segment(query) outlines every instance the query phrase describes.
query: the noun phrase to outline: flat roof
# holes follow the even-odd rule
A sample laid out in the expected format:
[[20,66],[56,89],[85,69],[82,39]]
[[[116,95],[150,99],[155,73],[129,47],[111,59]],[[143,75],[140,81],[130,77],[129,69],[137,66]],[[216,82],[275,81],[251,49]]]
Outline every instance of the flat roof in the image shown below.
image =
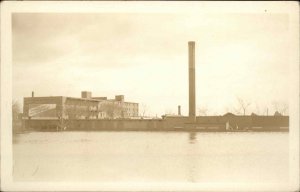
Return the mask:
[[91,99],[87,98],[75,97],[64,97],[66,98],[78,100],[91,101],[93,101],[98,102],[102,100]]

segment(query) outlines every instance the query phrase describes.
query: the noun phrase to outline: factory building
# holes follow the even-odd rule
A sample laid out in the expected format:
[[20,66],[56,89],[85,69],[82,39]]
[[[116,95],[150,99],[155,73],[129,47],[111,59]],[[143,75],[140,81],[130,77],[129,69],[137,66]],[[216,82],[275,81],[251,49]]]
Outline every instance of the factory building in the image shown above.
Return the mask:
[[97,118],[113,118],[111,119],[120,118],[126,118],[137,117],[138,115],[138,103],[129,102],[125,102],[124,99],[124,95],[116,95],[114,99],[107,100],[107,98],[101,98],[103,99],[95,98],[92,99],[99,99],[98,107],[100,116]]
[[81,94],[81,98],[59,96],[41,97],[34,97],[34,93],[31,97],[24,97],[23,116],[26,119],[110,119],[125,118],[138,117],[138,103],[129,102],[125,102],[124,95],[119,95],[115,96],[115,99],[107,99],[107,97],[92,97],[92,92],[83,91]]
[[[227,114],[223,116],[196,116],[196,78],[195,69],[196,65],[195,60],[196,54],[194,40],[188,43],[188,98],[189,113],[187,117],[181,114],[181,105],[178,106],[178,116],[163,116],[163,119],[139,120],[133,117],[138,117],[138,103],[125,102],[124,95],[116,95],[114,99],[109,99],[106,97],[93,97],[91,92],[83,91],[80,98],[68,97],[34,97],[34,92],[31,97],[24,98],[24,106],[23,111],[24,127],[40,130],[46,130],[54,128],[56,130],[67,130],[119,130],[123,131],[126,130],[137,131],[141,130],[148,131],[235,131],[289,131],[289,116],[258,116],[254,115],[248,116],[236,116],[232,114]],[[121,118],[124,120],[106,120],[98,121],[94,119],[118,119]],[[63,121],[66,119],[74,121]],[[37,119],[35,122],[30,119]],[[88,122],[83,119],[90,119]]]

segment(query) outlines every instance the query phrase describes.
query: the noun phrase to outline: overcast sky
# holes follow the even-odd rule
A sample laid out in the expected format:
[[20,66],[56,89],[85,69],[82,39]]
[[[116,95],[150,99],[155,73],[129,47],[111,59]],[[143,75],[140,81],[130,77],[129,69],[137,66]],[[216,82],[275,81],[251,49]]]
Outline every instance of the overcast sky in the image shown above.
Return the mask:
[[270,14],[267,12],[259,14],[219,14],[131,13],[97,13],[93,14],[49,13],[14,13],[12,19],[13,55],[13,98],[22,101],[22,97],[31,96],[31,91],[35,91],[35,96],[65,96],[80,97],[80,92],[84,90],[91,91],[93,96],[106,96],[114,99],[114,95],[125,94],[125,100],[147,105],[147,113],[160,116],[165,113],[177,113],[177,106],[181,104],[183,114],[187,115],[188,109],[188,41],[196,41],[196,98],[197,106],[209,109],[207,114],[222,114],[228,111],[234,112],[238,96],[252,103],[248,113],[259,110],[261,114],[267,106],[272,113],[272,101],[288,102],[289,48],[289,18],[287,14]]

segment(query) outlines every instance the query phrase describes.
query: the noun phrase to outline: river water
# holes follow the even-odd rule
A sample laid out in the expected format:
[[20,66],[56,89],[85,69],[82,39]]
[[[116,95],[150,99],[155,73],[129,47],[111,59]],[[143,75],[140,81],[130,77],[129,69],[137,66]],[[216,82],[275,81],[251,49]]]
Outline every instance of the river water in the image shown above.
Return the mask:
[[131,182],[215,182],[288,182],[289,170],[288,143],[288,133],[260,133],[256,132],[218,133],[147,132],[35,132],[31,133],[14,135],[13,152],[13,176],[15,181],[54,181]]

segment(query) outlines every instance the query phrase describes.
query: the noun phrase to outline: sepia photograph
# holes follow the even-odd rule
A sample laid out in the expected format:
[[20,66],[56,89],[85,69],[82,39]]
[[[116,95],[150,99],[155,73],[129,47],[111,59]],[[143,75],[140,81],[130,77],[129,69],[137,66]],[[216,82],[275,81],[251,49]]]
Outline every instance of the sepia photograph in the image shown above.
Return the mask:
[[298,191],[299,187],[299,4],[295,2],[152,2],[123,1],[107,2],[79,1],[11,2],[3,1],[1,5],[1,191],[197,191]]

